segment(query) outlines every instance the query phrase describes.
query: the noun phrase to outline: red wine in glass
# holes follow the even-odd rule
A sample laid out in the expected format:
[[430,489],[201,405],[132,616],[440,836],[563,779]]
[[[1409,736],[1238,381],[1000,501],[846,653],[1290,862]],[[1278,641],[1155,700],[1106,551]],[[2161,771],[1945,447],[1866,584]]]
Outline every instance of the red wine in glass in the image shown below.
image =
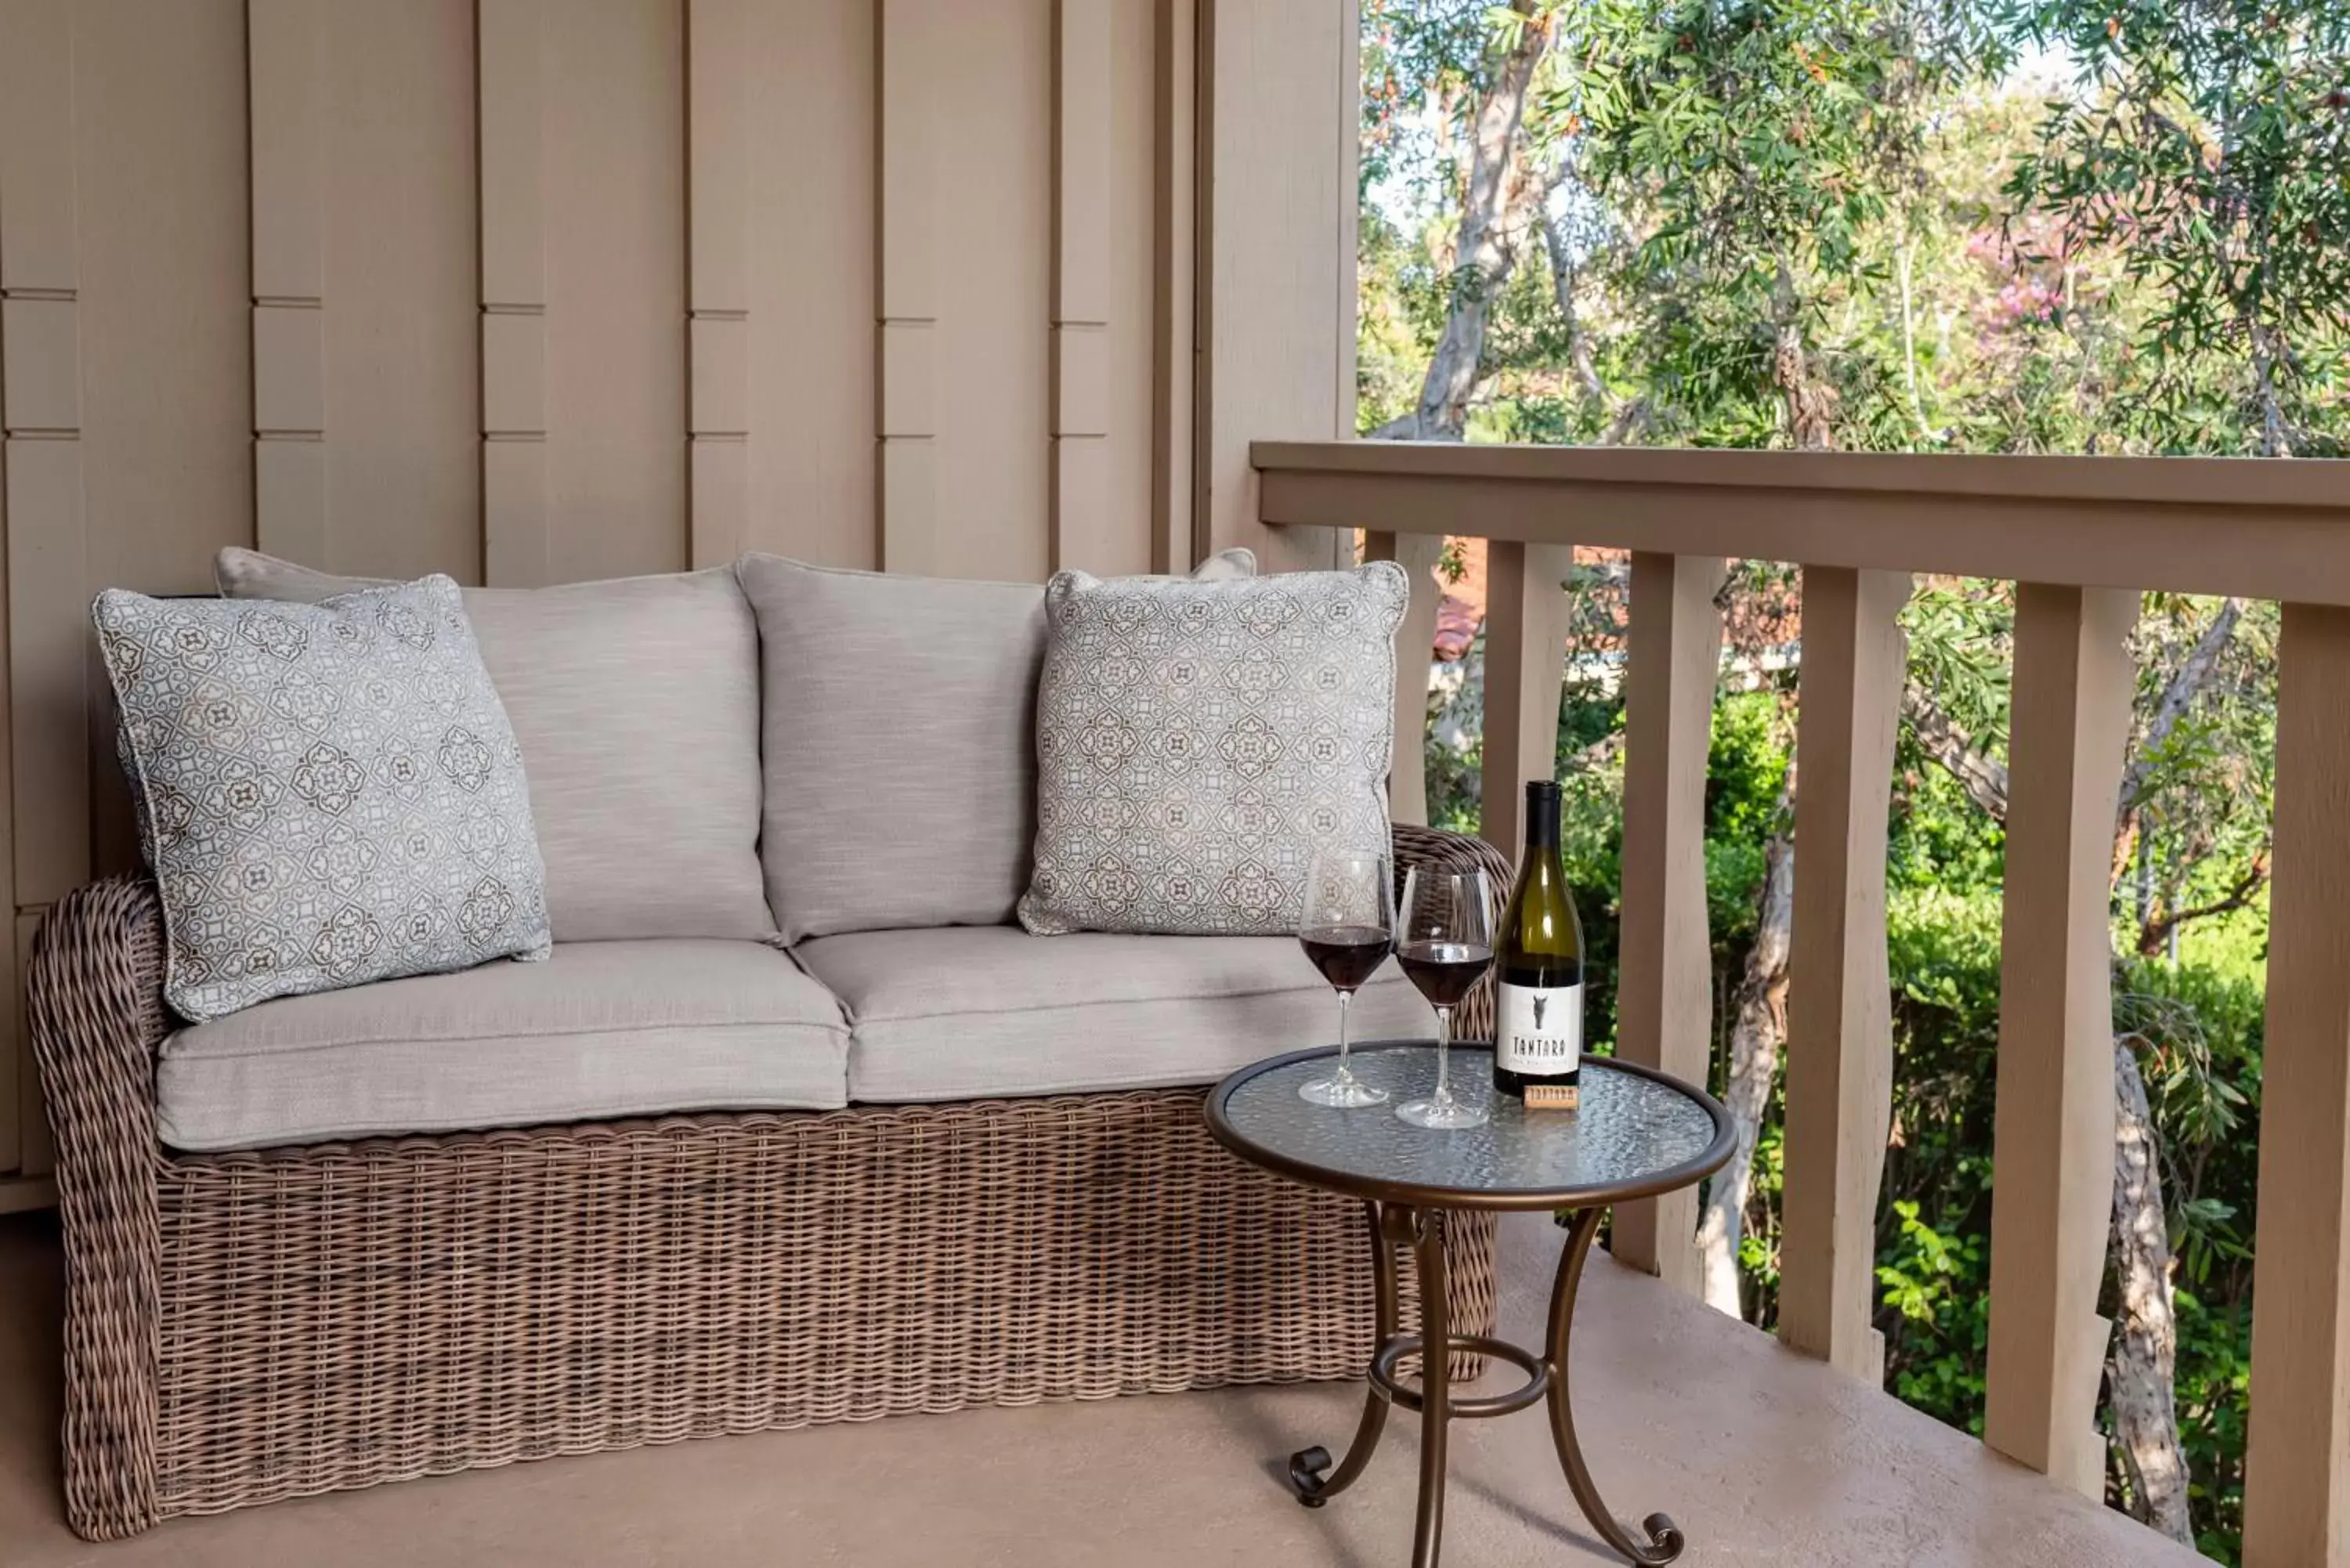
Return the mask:
[[1344,992],[1358,990],[1375,973],[1390,951],[1390,936],[1385,929],[1367,924],[1311,927],[1300,930],[1299,938],[1305,955],[1332,987]]
[[1405,943],[1396,950],[1399,966],[1432,1007],[1450,1009],[1459,1004],[1491,966],[1494,955],[1491,946],[1459,942],[1419,941]]
[[1350,1007],[1353,994],[1374,975],[1391,950],[1395,919],[1391,863],[1384,849],[1337,849],[1318,852],[1309,869],[1297,930],[1304,953],[1336,992],[1339,1008],[1338,1051],[1330,1074],[1298,1085],[1299,1096],[1310,1103],[1335,1107],[1359,1107],[1386,1102],[1388,1090],[1357,1078],[1350,1066]]
[[1422,864],[1410,869],[1399,915],[1397,956],[1400,966],[1435,1012],[1438,1025],[1435,1083],[1429,1096],[1397,1105],[1395,1115],[1410,1125],[1435,1129],[1456,1129],[1480,1127],[1490,1118],[1485,1107],[1453,1096],[1448,1080],[1452,1013],[1492,967],[1494,957],[1491,890],[1483,871]]

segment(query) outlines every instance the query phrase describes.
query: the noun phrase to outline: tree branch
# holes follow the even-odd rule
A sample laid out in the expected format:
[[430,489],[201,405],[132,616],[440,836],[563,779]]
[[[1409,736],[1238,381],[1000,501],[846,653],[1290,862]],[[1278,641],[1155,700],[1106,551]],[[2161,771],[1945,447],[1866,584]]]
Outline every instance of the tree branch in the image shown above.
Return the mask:
[[2223,897],[2206,904],[2178,910],[2168,911],[2148,919],[2141,929],[2137,944],[2138,955],[2151,958],[2160,954],[2173,931],[2197,919],[2217,916],[2249,906],[2267,881],[2270,868],[2266,853],[2254,857],[2250,867]]
[[1913,683],[1904,686],[1901,708],[1921,746],[1959,782],[1971,800],[1996,821],[2004,822],[2009,798],[2009,776],[2005,765],[1976,750],[1970,740],[1921,688]]
[[2231,639],[2242,614],[2241,600],[2230,597],[2223,603],[2157,701],[2144,739],[2125,768],[2117,809],[2117,831],[2141,803],[2152,771],[2154,755],[2159,752],[2213,675],[2220,655]]
[[1416,412],[1397,417],[1365,433],[1363,439],[1379,441],[1413,441],[1420,439],[1419,421]]

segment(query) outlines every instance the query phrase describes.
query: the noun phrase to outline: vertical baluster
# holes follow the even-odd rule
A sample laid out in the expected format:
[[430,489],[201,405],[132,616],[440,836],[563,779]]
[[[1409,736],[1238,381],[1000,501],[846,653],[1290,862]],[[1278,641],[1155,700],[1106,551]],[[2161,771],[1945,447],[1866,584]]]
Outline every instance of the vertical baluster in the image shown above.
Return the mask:
[[1572,567],[1571,547],[1495,541],[1488,546],[1488,603],[1484,674],[1482,836],[1513,857],[1522,845],[1524,781],[1555,775],[1558,712],[1563,683],[1566,603],[1560,587]]
[[[1701,1085],[1707,1078],[1711,1044],[1711,969],[1704,862],[1704,791],[1722,628],[1715,600],[1726,573],[1722,559],[1636,553],[1631,563],[1627,663],[1617,1054]],[[1611,1245],[1615,1256],[1693,1294],[1702,1288],[1693,1240],[1698,1196],[1693,1188],[1615,1208]]]
[[1891,766],[1905,663],[1904,639],[1896,619],[1913,587],[1908,574],[1807,567],[1803,570],[1803,660],[1798,737],[1794,920],[1790,950],[1780,1334],[1784,1343],[1869,1381],[1882,1381],[1882,1341],[1871,1324],[1876,1210],[1890,1116],[1891,1044],[1885,923],[1885,861]]
[[2285,605],[2282,615],[2263,1082],[2259,1135],[2258,1247],[2253,1294],[2252,1386],[2243,1542],[2246,1568],[2339,1568],[2350,1561],[2350,608]]
[[2093,1422],[2108,1326],[2095,1312],[2111,1210],[2114,1162],[2110,902],[2113,833],[2135,679],[2126,643],[2139,606],[2136,593],[2022,584],[2018,590],[2011,732],[2011,784],[2006,836],[1985,1442],[2093,1497],[2103,1495],[2104,1443]]
[[1410,604],[1395,637],[1397,664],[1394,742],[1389,784],[1389,813],[1394,821],[1424,826],[1428,823],[1425,762],[1430,669],[1440,597],[1432,575],[1443,545],[1440,537],[1374,531],[1365,534],[1365,561],[1394,560],[1404,567],[1410,580]]

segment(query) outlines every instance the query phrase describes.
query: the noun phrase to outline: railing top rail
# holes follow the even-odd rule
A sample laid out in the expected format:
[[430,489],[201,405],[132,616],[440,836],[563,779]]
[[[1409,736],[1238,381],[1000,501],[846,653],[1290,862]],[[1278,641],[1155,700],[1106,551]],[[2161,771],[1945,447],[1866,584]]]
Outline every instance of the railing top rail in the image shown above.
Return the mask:
[[1260,471],[1461,476],[1558,483],[1924,494],[2119,505],[2175,504],[2330,510],[2350,524],[2350,460],[1890,453],[1353,441],[1261,441],[1252,444],[1252,462]]
[[1341,441],[1255,442],[1263,522],[1785,560],[1805,564],[2350,605],[2350,462],[2325,460],[2037,457],[1508,446]]

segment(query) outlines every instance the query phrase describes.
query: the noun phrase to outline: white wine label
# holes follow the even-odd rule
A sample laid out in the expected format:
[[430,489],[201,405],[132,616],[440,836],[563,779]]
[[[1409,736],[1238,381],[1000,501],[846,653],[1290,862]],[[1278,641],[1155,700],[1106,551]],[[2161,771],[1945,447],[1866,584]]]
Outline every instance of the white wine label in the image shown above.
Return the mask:
[[1555,1076],[1578,1068],[1582,1050],[1584,987],[1579,981],[1572,985],[1546,988],[1499,983],[1496,1058],[1499,1066],[1518,1073],[1540,1076]]

